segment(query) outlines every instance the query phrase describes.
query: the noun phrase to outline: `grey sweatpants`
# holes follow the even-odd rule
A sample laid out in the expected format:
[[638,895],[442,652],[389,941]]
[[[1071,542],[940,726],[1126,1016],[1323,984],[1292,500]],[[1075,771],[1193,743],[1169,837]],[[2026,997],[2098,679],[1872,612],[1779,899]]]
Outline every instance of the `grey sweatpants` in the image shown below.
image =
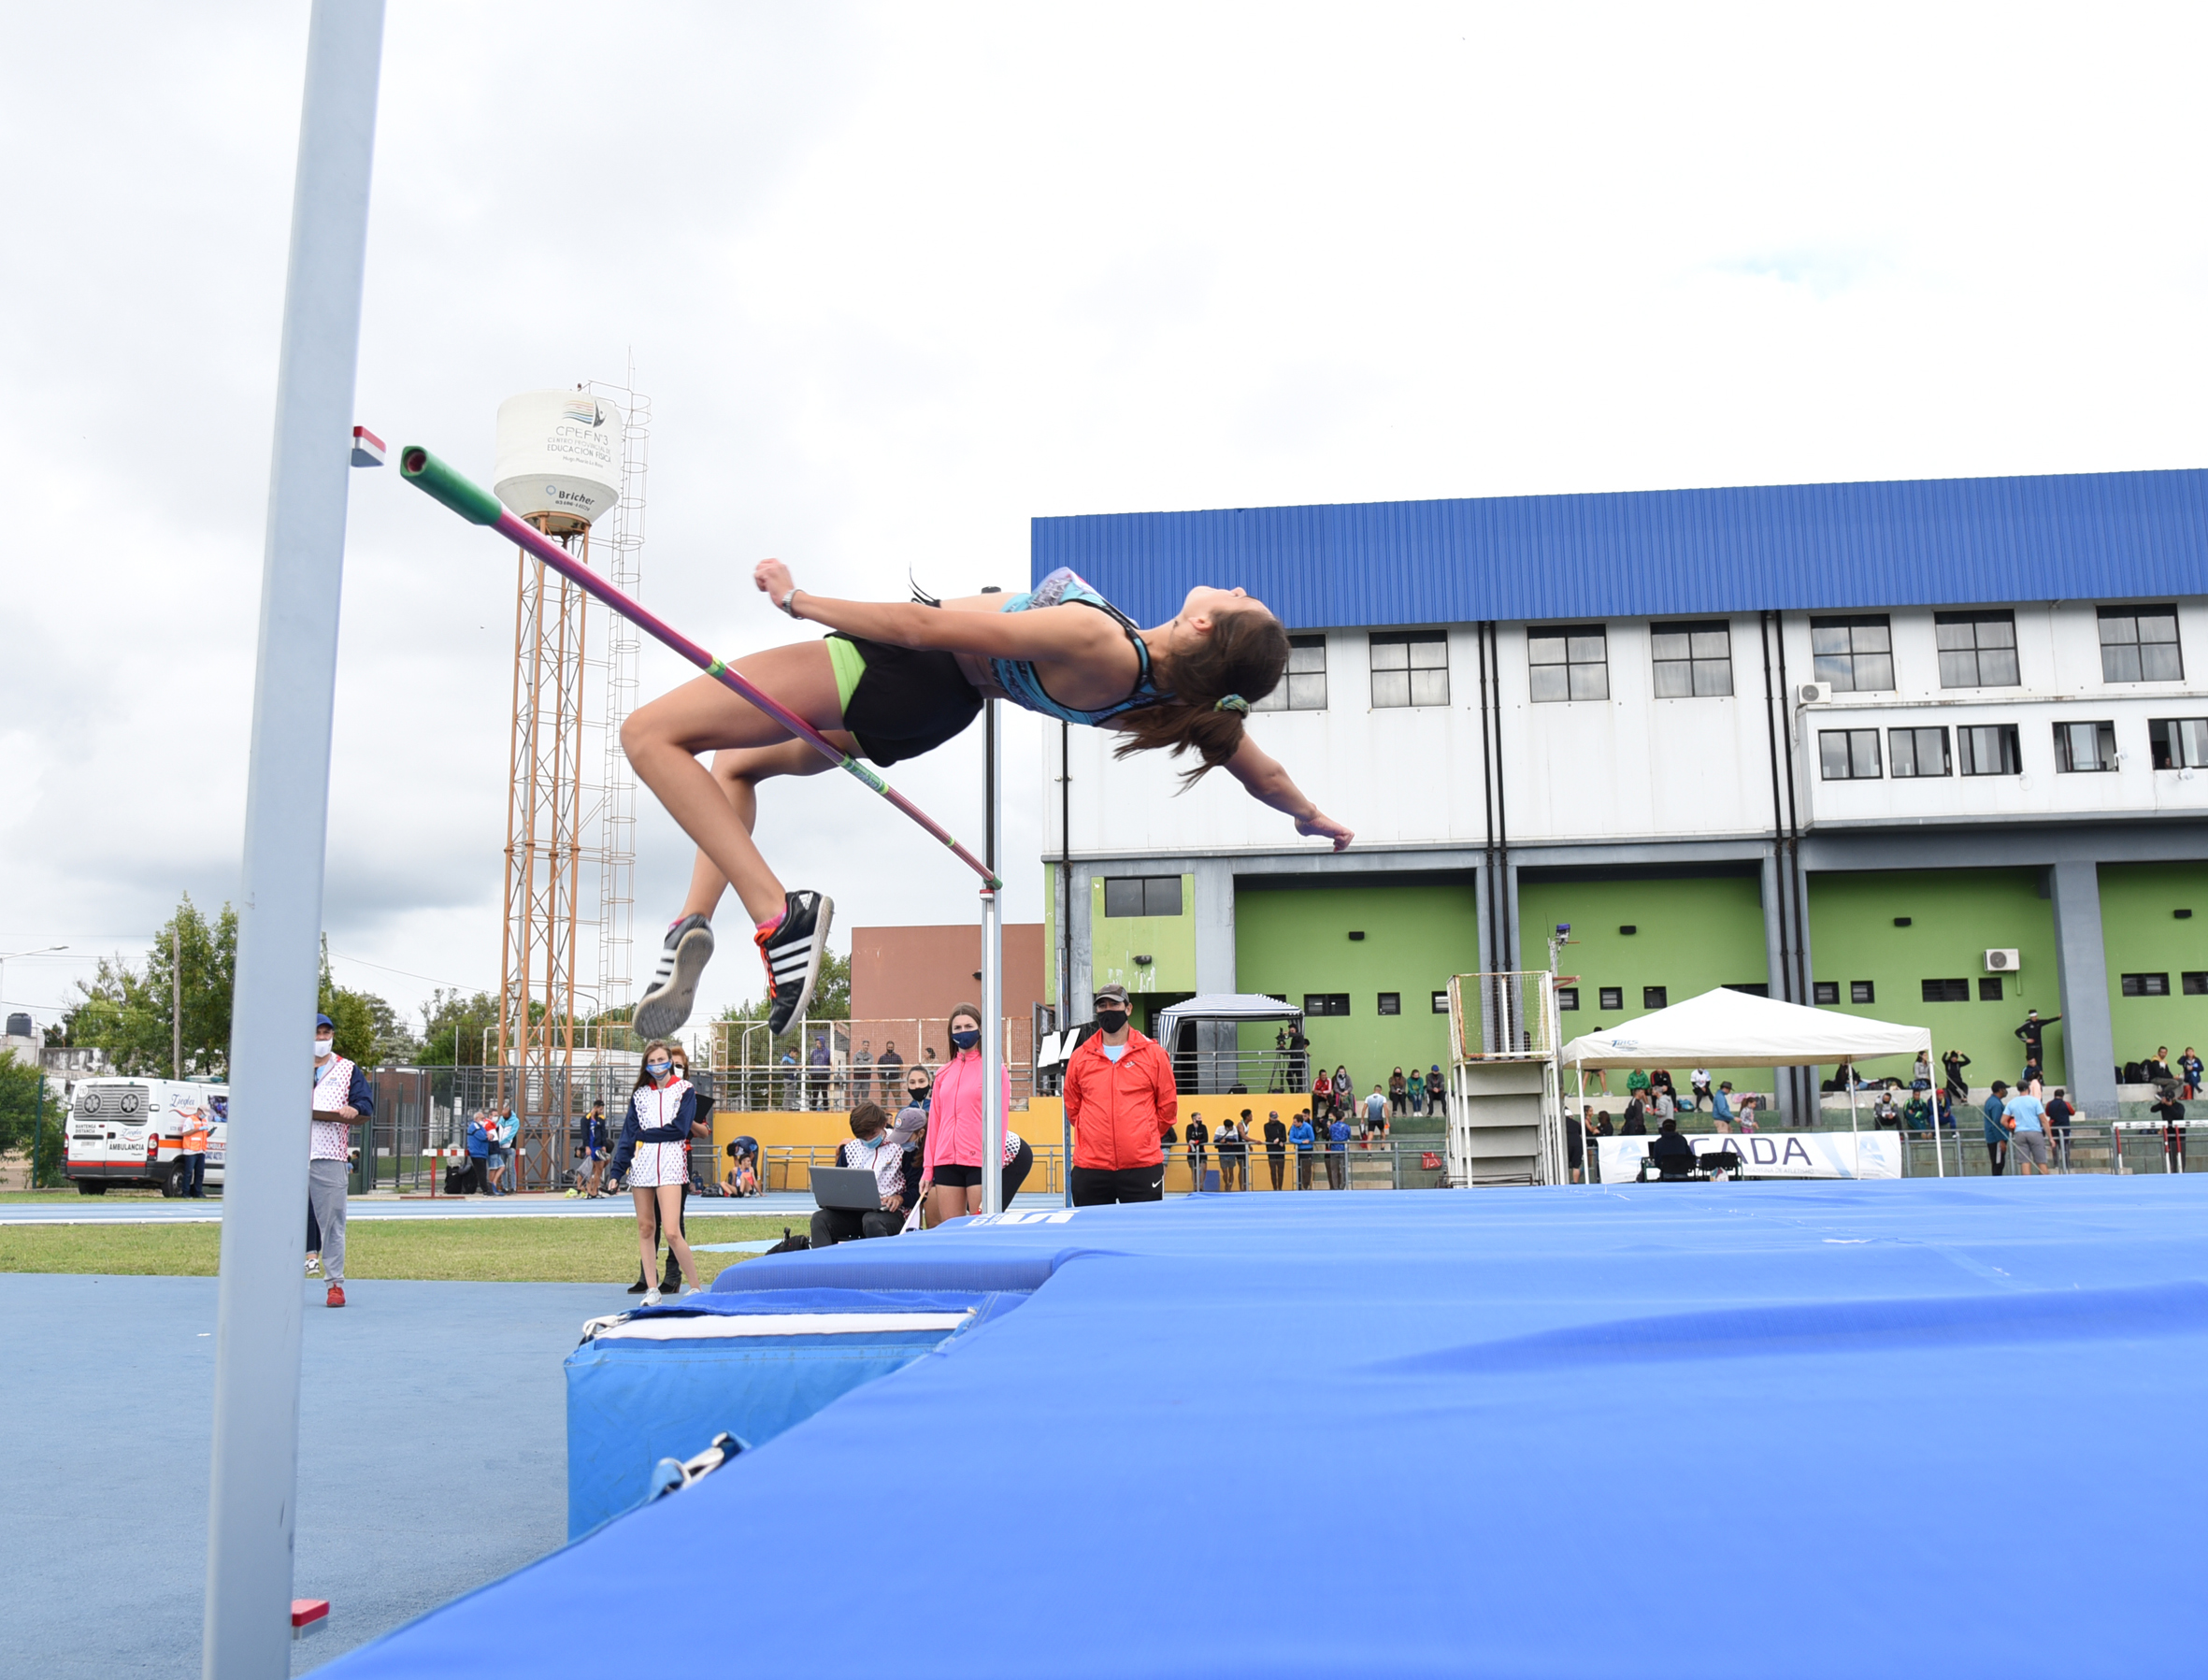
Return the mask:
[[342,1283],[344,1275],[345,1231],[347,1206],[347,1187],[351,1170],[349,1162],[317,1159],[309,1161],[308,1203],[321,1231],[323,1275],[330,1283]]

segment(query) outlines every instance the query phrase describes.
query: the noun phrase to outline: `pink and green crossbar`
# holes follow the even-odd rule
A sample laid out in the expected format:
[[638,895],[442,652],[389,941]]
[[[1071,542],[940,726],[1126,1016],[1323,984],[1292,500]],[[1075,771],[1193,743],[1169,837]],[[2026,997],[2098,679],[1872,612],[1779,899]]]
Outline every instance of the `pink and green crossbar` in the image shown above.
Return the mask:
[[984,863],[864,764],[833,744],[816,728],[705,649],[687,639],[508,510],[491,494],[420,446],[408,446],[401,453],[402,476],[470,523],[493,528],[778,722],[904,813],[979,875],[989,892],[1001,891],[1002,883]]

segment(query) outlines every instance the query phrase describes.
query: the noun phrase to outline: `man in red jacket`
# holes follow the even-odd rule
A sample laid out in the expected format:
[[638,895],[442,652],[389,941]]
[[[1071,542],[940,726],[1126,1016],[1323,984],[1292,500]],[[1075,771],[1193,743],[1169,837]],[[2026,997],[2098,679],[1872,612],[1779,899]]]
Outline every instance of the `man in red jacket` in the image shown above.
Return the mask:
[[1063,1087],[1066,1113],[1075,1131],[1075,1150],[1069,1183],[1075,1206],[1161,1200],[1164,1170],[1162,1142],[1177,1118],[1177,1092],[1169,1057],[1156,1042],[1130,1027],[1130,1002],[1123,986],[1103,987],[1093,998],[1097,1032],[1080,1043],[1068,1063]]

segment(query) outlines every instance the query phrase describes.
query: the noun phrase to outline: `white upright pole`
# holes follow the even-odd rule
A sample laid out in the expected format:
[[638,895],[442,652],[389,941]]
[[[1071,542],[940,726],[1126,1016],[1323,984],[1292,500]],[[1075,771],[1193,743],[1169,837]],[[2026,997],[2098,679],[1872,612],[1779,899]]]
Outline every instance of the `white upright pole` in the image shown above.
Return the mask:
[[[1002,1212],[1003,1148],[1005,1131],[1001,905],[1001,887],[982,892],[982,1049],[984,1132],[982,1163],[983,1212],[991,1214]],[[1000,874],[998,859],[1001,767],[998,701],[984,701],[985,811],[983,861],[993,874]]]
[[289,1675],[301,1344],[303,1222],[308,1173],[309,1060],[305,1048],[316,1000],[335,675],[355,375],[383,13],[382,0],[315,0],[310,20],[281,337],[251,730],[230,1070],[231,1117],[222,1211],[202,1673],[210,1680],[280,1680]]
[[1859,1129],[1857,1118],[1856,1085],[1856,1073],[1851,1060],[1844,1065],[1848,1068],[1847,1081],[1851,1118],[1852,1147],[1857,1152],[1850,1176],[1859,1176],[1860,1168],[1859,1146]]

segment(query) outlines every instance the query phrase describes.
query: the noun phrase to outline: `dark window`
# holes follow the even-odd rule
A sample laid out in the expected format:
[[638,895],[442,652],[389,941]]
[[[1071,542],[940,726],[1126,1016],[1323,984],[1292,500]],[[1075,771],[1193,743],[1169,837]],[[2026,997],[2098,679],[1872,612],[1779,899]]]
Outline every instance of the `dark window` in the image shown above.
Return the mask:
[[2003,981],[2001,976],[1991,976],[1979,979],[1977,983],[1977,994],[1979,1001],[2000,1001],[2003,997]]
[[2059,723],[2053,725],[2057,769],[2062,772],[2115,771],[2117,768],[2114,722]]
[[1327,702],[1326,671],[1326,638],[1323,635],[1298,635],[1289,637],[1289,656],[1283,679],[1266,697],[1253,703],[1252,711],[1325,710]]
[[1577,1012],[1580,1007],[1579,993],[1577,987],[1557,987],[1556,996],[1559,1012]]
[[1439,1014],[1448,1013],[1447,991],[1436,991],[1431,994],[1431,1005],[1432,1012]]
[[1961,776],[2021,774],[2020,753],[2017,727],[2012,725],[1959,726],[1956,732],[1957,754]]
[[1623,1010],[1623,987],[1599,987],[1599,1008],[1606,1012]]
[[1942,686],[1948,687],[2012,686],[2020,682],[2013,613],[2006,610],[1936,613],[1935,630]]
[[1769,996],[1769,987],[1767,983],[1726,983],[1724,988],[1753,997],[1765,998]]
[[1659,1010],[1667,1007],[1667,988],[1662,986],[1643,986],[1643,1009]]
[[1868,981],[1851,981],[1849,984],[1851,1005],[1868,1005],[1875,1002],[1874,983]]
[[1439,631],[1373,633],[1369,639],[1372,707],[1381,708],[1449,705],[1448,649],[1445,634]]
[[1384,1016],[1399,1016],[1401,1012],[1400,1007],[1400,993],[1384,992],[1377,995],[1377,1014]]
[[2150,743],[2155,769],[2168,769],[2208,767],[2208,718],[2150,719]]
[[1150,877],[1105,878],[1105,914],[1109,919],[1142,916],[1179,916],[1182,912],[1182,877],[1175,875]]
[[1826,780],[1877,779],[1880,775],[1879,732],[1875,729],[1819,731],[1821,774]]
[[2178,681],[2184,677],[2175,606],[2166,605],[2100,608],[2098,614],[2104,682],[2112,682]]
[[1337,1016],[1345,1017],[1351,1013],[1348,994],[1304,994],[1302,1001],[1302,1010],[1307,1017]]
[[1971,997],[1971,984],[1967,978],[1951,979],[1928,979],[1921,982],[1922,1002],[1969,1001]]
[[1891,691],[1895,686],[1889,622],[1885,616],[1818,617],[1810,620],[1814,681],[1830,684],[1836,692]]
[[2185,996],[2208,996],[2208,971],[2185,971],[2182,976],[2182,988]]
[[1530,697],[1535,701],[1599,700],[1608,699],[1606,632],[1602,625],[1545,626],[1527,631]]
[[1732,694],[1728,624],[1724,620],[1690,622],[1668,622],[1652,625],[1655,696],[1659,697],[1728,696]]
[[1897,779],[1949,776],[1951,772],[1947,731],[1940,727],[1925,728],[1898,728],[1888,730],[1889,773]]
[[1813,999],[1814,1004],[1820,1006],[1833,1006],[1839,1003],[1839,984],[1831,982],[1814,982],[1813,986]]
[[2124,973],[2120,979],[2120,993],[2125,998],[2157,998],[2169,996],[2168,973]]

